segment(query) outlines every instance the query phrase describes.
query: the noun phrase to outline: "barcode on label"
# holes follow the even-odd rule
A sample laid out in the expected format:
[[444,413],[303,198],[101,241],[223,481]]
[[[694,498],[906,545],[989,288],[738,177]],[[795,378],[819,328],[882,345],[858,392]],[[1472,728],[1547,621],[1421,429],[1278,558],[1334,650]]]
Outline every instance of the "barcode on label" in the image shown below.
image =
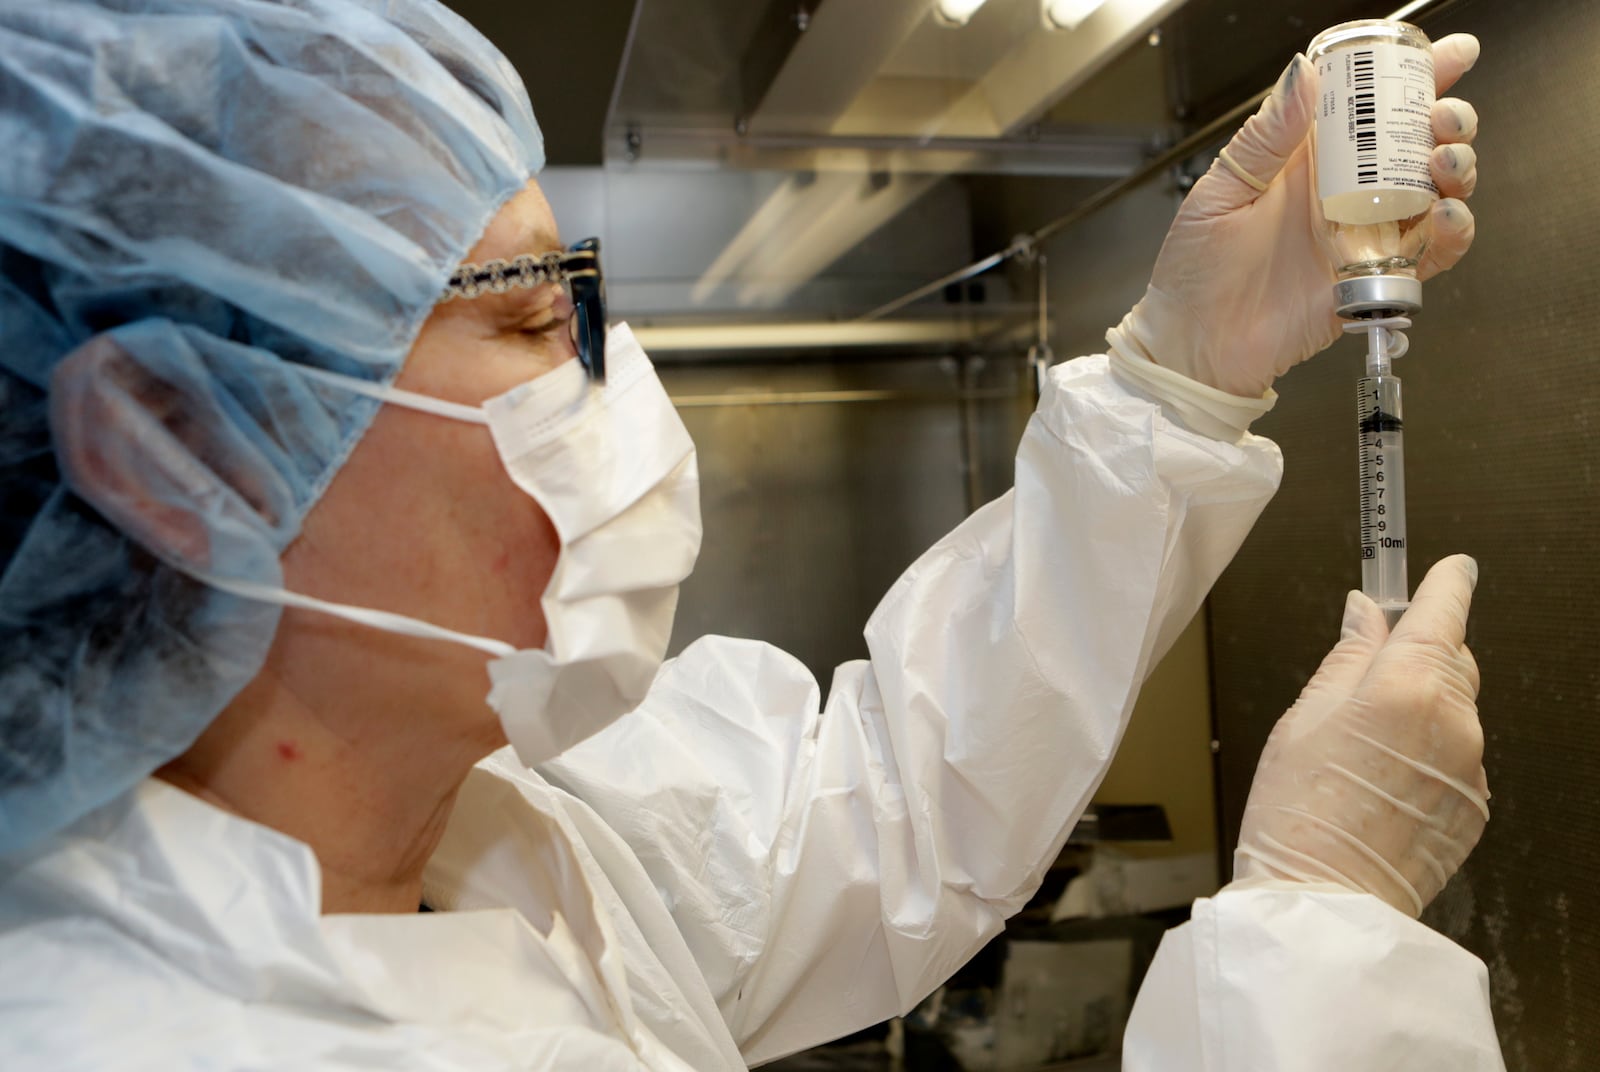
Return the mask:
[[1378,180],[1377,132],[1376,125],[1375,60],[1373,51],[1359,51],[1353,54],[1354,126],[1356,150],[1355,161],[1357,185],[1375,184]]

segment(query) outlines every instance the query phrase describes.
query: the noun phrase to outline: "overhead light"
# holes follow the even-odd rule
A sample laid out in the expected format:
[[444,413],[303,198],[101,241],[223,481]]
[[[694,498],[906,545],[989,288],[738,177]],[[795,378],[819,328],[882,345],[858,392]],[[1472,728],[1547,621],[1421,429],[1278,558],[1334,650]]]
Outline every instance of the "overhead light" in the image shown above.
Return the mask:
[[965,26],[978,9],[982,7],[986,0],[935,0],[935,12],[940,22],[950,26]]
[[1044,21],[1047,27],[1059,29],[1074,30],[1105,2],[1105,0],[1042,0],[1042,10]]

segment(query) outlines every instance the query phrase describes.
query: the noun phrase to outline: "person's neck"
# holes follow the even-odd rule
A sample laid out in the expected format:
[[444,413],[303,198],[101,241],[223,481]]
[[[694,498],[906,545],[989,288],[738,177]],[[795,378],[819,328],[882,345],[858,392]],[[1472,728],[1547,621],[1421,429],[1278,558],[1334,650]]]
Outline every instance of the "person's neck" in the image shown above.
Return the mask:
[[416,912],[420,904],[423,871],[446,828],[457,793],[474,763],[498,746],[494,740],[440,739],[428,735],[429,719],[398,704],[384,716],[361,720],[344,711],[340,723],[331,723],[270,674],[262,674],[223,712],[188,752],[157,772],[164,780],[220,808],[297,838],[314,850],[322,875],[322,914]]

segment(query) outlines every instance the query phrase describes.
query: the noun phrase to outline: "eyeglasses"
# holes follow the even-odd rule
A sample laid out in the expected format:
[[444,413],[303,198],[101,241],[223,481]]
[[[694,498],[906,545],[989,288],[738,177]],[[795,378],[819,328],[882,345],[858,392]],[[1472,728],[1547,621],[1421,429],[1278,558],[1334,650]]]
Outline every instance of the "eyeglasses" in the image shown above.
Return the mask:
[[598,238],[588,238],[574,244],[565,252],[553,252],[538,256],[526,254],[507,260],[492,260],[480,265],[465,262],[452,273],[440,302],[504,293],[514,288],[531,288],[552,283],[565,285],[576,309],[571,324],[572,337],[581,364],[592,381],[604,383],[606,324],[604,282],[600,259],[600,242]]

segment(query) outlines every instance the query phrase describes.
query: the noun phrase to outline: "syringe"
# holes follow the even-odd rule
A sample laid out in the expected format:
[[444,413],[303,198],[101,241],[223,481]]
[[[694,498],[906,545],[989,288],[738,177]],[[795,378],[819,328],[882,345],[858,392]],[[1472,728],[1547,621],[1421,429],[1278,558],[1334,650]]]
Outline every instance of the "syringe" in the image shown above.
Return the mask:
[[1412,325],[1406,317],[1390,317],[1345,324],[1345,332],[1367,334],[1366,376],[1358,382],[1358,428],[1360,488],[1360,534],[1363,592],[1379,605],[1392,629],[1409,604],[1403,422],[1400,379],[1393,374],[1391,362],[1405,353],[1409,342],[1401,330]]

